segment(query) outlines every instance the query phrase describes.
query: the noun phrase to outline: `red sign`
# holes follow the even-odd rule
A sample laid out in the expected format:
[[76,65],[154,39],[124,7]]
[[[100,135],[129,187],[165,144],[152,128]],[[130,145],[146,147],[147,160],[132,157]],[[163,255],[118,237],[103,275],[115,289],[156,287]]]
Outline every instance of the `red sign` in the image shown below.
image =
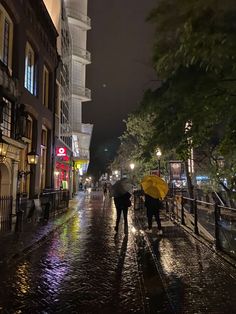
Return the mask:
[[66,148],[64,147],[57,147],[56,150],[56,156],[61,157],[67,156],[66,152]]

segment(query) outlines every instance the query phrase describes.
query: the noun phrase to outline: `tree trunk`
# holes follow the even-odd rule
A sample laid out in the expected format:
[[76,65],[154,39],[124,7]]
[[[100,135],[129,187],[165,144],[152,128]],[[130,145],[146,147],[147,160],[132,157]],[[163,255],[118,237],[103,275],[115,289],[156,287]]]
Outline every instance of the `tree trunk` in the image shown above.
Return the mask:
[[188,167],[188,162],[186,161],[184,161],[185,170],[187,183],[188,193],[189,198],[193,199],[194,197],[194,187],[192,183],[192,179],[189,172]]

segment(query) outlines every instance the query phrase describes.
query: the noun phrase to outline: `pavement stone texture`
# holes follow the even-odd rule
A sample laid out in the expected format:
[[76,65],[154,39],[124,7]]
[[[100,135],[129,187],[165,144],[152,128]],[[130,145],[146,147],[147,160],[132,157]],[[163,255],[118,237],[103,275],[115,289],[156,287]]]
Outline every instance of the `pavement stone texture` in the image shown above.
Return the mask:
[[70,202],[70,210],[45,224],[31,225],[26,225],[21,233],[15,234],[7,234],[0,237],[1,258],[0,279],[0,313],[164,313],[210,313],[214,314],[231,313],[236,313],[236,269],[198,240],[162,215],[162,219],[164,234],[161,236],[156,233],[155,222],[152,235],[144,232],[147,223],[144,211],[129,209],[129,234],[125,235],[121,224],[118,235],[114,235],[114,229],[116,214],[112,199],[104,199],[101,192],[82,193]]

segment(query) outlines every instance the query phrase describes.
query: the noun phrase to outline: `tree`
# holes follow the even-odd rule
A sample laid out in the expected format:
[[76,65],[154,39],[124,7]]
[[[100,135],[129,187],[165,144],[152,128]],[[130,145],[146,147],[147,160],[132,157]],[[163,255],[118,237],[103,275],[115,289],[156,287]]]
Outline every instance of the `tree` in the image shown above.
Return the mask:
[[[235,110],[234,100],[236,95],[235,90],[235,82],[236,20],[236,2],[229,0],[223,1],[164,0],[158,2],[157,6],[151,13],[149,19],[156,25],[156,40],[154,48],[154,65],[159,78],[163,79],[164,92],[156,91],[152,93],[153,100],[145,106],[151,108],[156,114],[157,120],[155,121],[156,129],[155,140],[168,149],[175,148],[184,161],[189,157],[190,148],[198,148],[204,146],[208,156],[214,159],[213,151],[219,154],[223,151],[227,157],[227,142],[235,142],[235,126],[234,122]],[[191,129],[186,130],[187,122],[191,122]],[[222,128],[222,133],[216,132],[217,128]],[[217,136],[217,146],[213,139]]]

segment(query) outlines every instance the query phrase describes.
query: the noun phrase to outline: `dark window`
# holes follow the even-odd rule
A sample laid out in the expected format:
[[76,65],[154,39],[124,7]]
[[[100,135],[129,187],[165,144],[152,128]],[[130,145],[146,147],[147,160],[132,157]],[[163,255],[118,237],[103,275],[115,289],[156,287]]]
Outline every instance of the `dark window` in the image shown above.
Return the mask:
[[9,51],[10,29],[10,24],[8,20],[6,19],[5,18],[4,29],[4,38],[3,55],[3,63],[6,65],[8,65]]

